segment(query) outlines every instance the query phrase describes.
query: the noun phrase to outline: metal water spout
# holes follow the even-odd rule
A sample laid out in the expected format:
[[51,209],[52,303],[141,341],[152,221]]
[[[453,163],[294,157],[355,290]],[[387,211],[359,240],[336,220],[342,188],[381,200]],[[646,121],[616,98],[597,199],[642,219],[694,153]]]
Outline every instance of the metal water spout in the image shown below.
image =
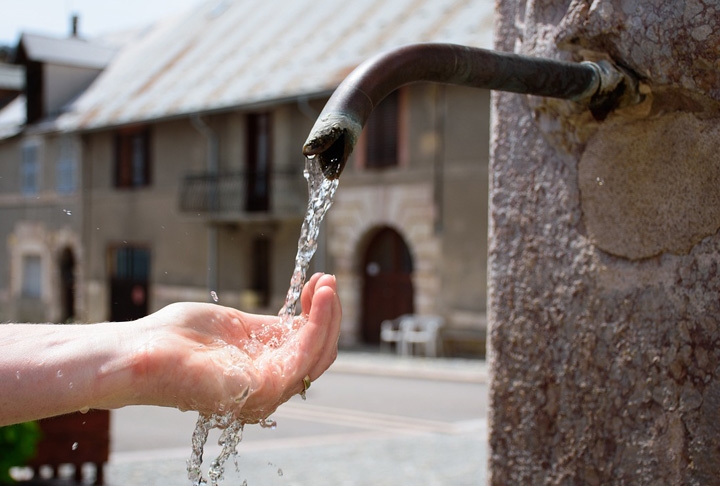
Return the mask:
[[331,180],[339,177],[371,112],[389,93],[406,84],[424,81],[459,85],[572,100],[586,103],[596,119],[602,119],[614,109],[641,101],[636,80],[631,74],[607,61],[575,63],[523,56],[452,44],[425,43],[405,46],[373,57],[356,68],[337,88],[320,114],[303,147],[303,155],[310,157],[317,156],[324,175]]

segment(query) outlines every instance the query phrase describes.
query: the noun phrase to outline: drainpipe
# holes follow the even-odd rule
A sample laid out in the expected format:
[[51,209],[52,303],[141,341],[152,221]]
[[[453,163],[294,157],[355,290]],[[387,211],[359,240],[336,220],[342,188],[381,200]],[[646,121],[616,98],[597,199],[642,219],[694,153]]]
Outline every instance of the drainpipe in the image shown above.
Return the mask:
[[603,119],[614,109],[641,101],[635,78],[629,73],[607,61],[574,63],[517,55],[458,45],[429,43],[408,45],[373,57],[356,68],[336,89],[318,118],[303,148],[303,155],[310,157],[317,156],[325,177],[332,179],[338,178],[370,114],[383,98],[399,87],[414,82],[435,82],[565,99],[586,103],[596,119]]
[[433,171],[433,195],[437,209],[434,224],[434,230],[436,234],[442,233],[444,222],[444,205],[445,163],[445,140],[447,105],[447,101],[446,90],[444,86],[439,86],[435,91],[435,125],[434,129],[436,139],[435,139]]
[[[195,114],[189,118],[193,127],[205,137],[207,141],[207,169],[210,180],[218,181],[219,165],[219,143],[217,134],[205,123],[199,115]],[[211,223],[208,227],[207,238],[207,277],[208,297],[214,291],[218,291],[218,229],[216,225]],[[210,194],[211,199],[214,200],[218,195],[214,186]]]

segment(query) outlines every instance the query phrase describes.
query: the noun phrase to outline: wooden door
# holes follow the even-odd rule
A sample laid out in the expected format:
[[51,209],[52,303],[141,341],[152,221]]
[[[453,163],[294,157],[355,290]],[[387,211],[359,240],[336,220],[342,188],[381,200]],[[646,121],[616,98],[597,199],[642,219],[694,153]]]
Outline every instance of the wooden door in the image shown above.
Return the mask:
[[362,270],[363,275],[362,318],[362,340],[367,343],[379,343],[380,333],[380,327],[383,320],[395,318],[403,314],[412,313],[414,309],[414,296],[412,282],[412,259],[408,248],[400,234],[391,228],[387,227],[379,230],[372,238],[368,245],[363,262]]

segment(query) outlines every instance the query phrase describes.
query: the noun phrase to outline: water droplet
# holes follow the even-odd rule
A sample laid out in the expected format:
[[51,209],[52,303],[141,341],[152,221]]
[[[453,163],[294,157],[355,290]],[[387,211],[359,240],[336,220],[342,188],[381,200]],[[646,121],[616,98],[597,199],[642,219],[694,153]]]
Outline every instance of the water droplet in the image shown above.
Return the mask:
[[278,476],[282,477],[284,473],[283,472],[281,468],[278,468],[277,472]]
[[302,390],[300,393],[300,395],[302,399],[302,400],[306,400],[307,399],[306,394],[306,390]]
[[57,377],[60,378],[64,375],[63,374],[62,370],[58,370],[57,373]]
[[21,376],[19,369],[17,372],[16,370],[16,376],[17,380],[20,380]]
[[72,214],[71,210],[65,209],[63,209],[63,212],[67,215],[72,215]]
[[605,182],[603,178],[601,177],[596,177],[596,182],[598,186],[603,186]]
[[77,450],[79,445],[78,442],[74,442],[72,445],[72,449],[73,451]]
[[83,414],[87,414],[88,413],[90,409],[89,406],[86,406],[79,409],[79,412]]
[[73,382],[69,382],[69,388],[73,388]]
[[217,294],[214,290],[210,292],[210,294],[214,302],[218,302],[219,299]]

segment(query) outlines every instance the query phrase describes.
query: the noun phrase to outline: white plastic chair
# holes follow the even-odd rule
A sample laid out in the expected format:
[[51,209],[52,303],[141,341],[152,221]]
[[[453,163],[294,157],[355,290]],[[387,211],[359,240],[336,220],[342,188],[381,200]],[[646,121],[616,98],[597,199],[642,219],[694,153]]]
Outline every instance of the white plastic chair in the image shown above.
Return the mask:
[[380,333],[381,347],[383,348],[392,343],[396,343],[396,350],[398,354],[402,354],[403,331],[402,324],[403,320],[412,316],[406,314],[391,320],[386,320],[381,323],[381,329]]
[[424,345],[425,355],[429,357],[437,357],[437,349],[438,333],[444,322],[443,317],[432,315],[414,315],[401,320],[400,325],[401,335],[400,350],[400,354],[404,356],[411,354],[411,347],[415,344],[420,344]]

